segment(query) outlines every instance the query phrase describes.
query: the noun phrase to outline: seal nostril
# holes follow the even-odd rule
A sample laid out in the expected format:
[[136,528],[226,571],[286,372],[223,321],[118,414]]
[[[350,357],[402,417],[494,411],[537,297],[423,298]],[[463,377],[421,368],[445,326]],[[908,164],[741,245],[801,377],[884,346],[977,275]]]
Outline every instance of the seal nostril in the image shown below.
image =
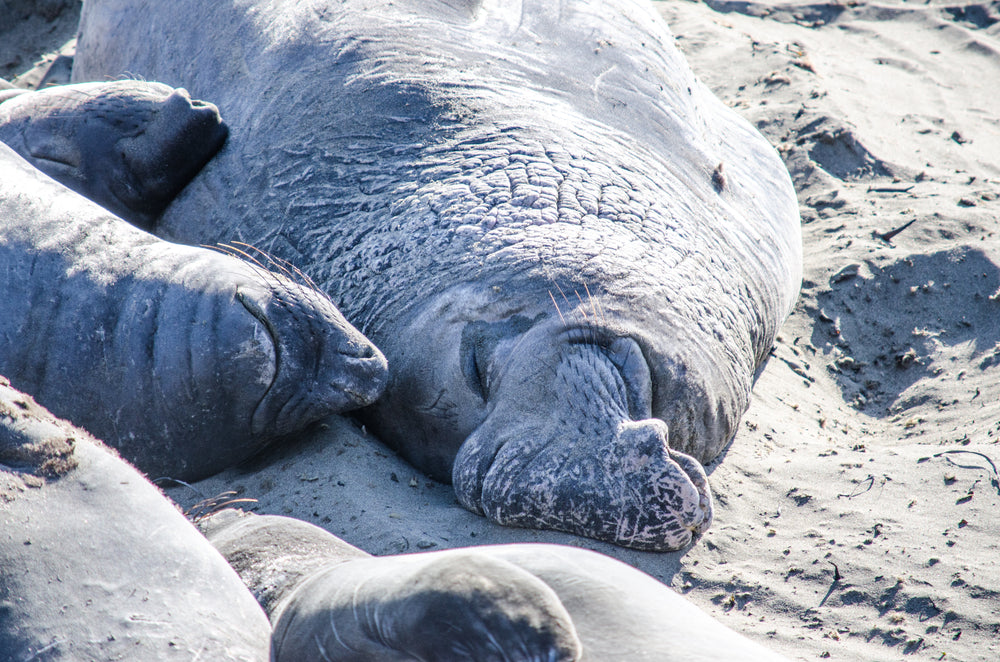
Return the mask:
[[377,351],[375,347],[369,343],[350,341],[338,346],[336,350],[338,355],[348,360],[354,360],[363,361],[377,357]]

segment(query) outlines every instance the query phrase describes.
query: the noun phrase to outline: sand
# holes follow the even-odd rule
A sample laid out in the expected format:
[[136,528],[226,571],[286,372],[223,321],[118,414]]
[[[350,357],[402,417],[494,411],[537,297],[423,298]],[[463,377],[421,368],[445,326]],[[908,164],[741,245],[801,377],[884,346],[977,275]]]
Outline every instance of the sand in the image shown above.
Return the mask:
[[[722,622],[795,660],[1000,660],[1000,485],[994,464],[1000,460],[1000,119],[995,88],[1000,81],[1000,4],[874,3],[817,4],[726,1],[656,2],[700,78],[763,132],[780,151],[794,179],[801,207],[806,258],[802,295],[756,384],[753,403],[727,453],[708,469],[717,507],[714,527],[689,549],[670,554],[639,553],[563,534],[500,528],[460,508],[449,489],[424,477],[346,418],[330,418],[301,440],[249,464],[189,487],[175,486],[168,493],[184,507],[228,489],[256,501],[253,510],[306,518],[375,555],[510,541],[548,541],[591,548],[624,560],[668,583]],[[20,65],[0,62],[5,77],[40,71],[32,60],[70,45],[73,2],[59,19],[13,21],[6,34],[18,33]]]

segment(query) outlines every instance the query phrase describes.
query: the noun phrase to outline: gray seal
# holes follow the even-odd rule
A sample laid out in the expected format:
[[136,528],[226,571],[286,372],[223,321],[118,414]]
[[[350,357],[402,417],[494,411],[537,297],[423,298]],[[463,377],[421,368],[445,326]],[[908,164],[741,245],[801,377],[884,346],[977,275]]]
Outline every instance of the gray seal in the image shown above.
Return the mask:
[[0,615],[0,662],[128,660],[142,662],[203,659],[230,662],[264,662],[268,659],[269,621],[235,573],[204,538],[152,484],[109,449],[82,430],[56,418],[0,376]]
[[210,250],[168,243],[136,228],[42,174],[5,146],[0,144],[0,371],[19,389],[28,392],[57,415],[69,419],[117,448],[127,460],[151,475],[195,480],[242,461],[269,443],[300,430],[327,415],[371,403],[385,386],[387,368],[383,355],[336,310],[327,297],[308,285],[249,262]]
[[197,523],[209,540],[232,565],[269,616],[273,626],[272,662],[319,660],[360,661],[434,660],[438,662],[495,661],[687,662],[723,660],[754,662],[788,661],[724,627],[655,579],[618,561],[589,550],[554,545],[520,544],[479,547],[373,558],[320,528],[299,520],[223,510]]
[[46,174],[139,227],[149,228],[177,194],[221,147],[228,133],[215,105],[191,99],[186,91],[147,81],[122,80],[109,82],[56,86],[37,91],[0,90],[0,140]]
[[185,88],[220,105],[231,131],[227,145],[165,211],[155,231],[186,243],[244,240],[301,266],[384,353],[392,368],[385,396],[360,414],[370,429],[428,475],[452,483],[460,503],[502,525],[559,529],[642,549],[663,550],[685,546],[711,522],[711,497],[701,464],[721,454],[749,403],[754,376],[797,295],[801,272],[801,240],[796,196],[784,164],[760,134],[695,79],[659,15],[643,0],[499,3],[390,0],[159,3],[152,0],[92,0],[83,7],[74,80],[97,80],[129,71]]

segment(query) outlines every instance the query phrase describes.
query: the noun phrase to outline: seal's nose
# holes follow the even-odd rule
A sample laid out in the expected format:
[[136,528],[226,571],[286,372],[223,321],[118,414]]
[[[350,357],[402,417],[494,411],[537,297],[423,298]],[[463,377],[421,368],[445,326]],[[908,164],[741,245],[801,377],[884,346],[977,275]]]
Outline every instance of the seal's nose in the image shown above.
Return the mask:
[[[203,100],[192,99],[189,93],[183,88],[176,88],[163,102],[162,114],[177,126],[187,126],[189,131],[193,129],[206,133],[205,138],[219,139],[219,132],[225,132],[226,128],[218,108],[215,104]],[[213,149],[218,149],[217,144]]]
[[633,470],[644,470],[652,464],[669,460],[669,449],[667,445],[667,438],[668,428],[663,420],[655,419],[647,419],[639,421],[624,421],[618,427],[617,442],[631,450],[625,457],[626,461],[634,463]]
[[707,529],[712,519],[712,503],[706,475],[700,464],[694,458],[668,448],[668,428],[663,420],[652,418],[639,421],[625,421],[619,425],[614,446],[628,449],[621,459],[621,471],[630,476],[630,484],[646,486],[641,497],[649,509],[672,513],[678,525],[689,533],[680,536],[697,535]]
[[359,408],[373,403],[383,393],[388,381],[388,366],[386,358],[375,346],[362,337],[367,342],[355,342],[342,344],[335,359],[329,362],[330,375],[329,386],[336,392],[347,395],[351,403],[343,408]]

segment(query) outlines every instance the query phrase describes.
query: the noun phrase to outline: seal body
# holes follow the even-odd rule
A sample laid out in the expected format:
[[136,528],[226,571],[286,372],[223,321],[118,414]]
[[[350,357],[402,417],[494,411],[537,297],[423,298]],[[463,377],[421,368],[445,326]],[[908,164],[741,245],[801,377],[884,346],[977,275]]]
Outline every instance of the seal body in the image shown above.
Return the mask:
[[270,617],[273,625],[272,661],[318,659],[357,660],[548,660],[684,662],[731,660],[754,662],[781,662],[785,659],[720,625],[663,584],[625,564],[592,551],[555,545],[523,544],[492,546],[373,558],[316,526],[291,518],[256,515],[229,510],[217,513],[198,524],[213,545],[227,558]]
[[301,429],[328,414],[370,403],[385,385],[386,359],[317,290],[248,262],[205,249],[171,244],[137,229],[34,169],[4,145],[0,145],[0,293],[0,373],[60,416],[68,418],[119,449],[124,457],[149,474],[190,480],[205,476],[241,461],[271,441]]
[[270,629],[264,613],[226,562],[160,492],[116,454],[82,430],[55,418],[0,376],[0,662],[32,660],[87,662],[126,659],[141,662],[200,659],[239,662],[267,661]]
[[215,105],[191,99],[186,91],[147,81],[120,80],[108,82],[56,86],[37,91],[14,90],[0,93],[0,140],[46,174],[132,223],[148,229],[166,206],[223,144],[228,133]]
[[393,370],[384,398],[361,414],[372,430],[430,476],[453,481],[460,502],[501,524],[558,529],[649,550],[685,546],[711,522],[711,498],[701,463],[719,455],[747,406],[754,375],[797,294],[802,265],[797,203],[788,173],[767,141],[695,79],[662,21],[644,0],[499,3],[407,0],[188,2],[168,7],[148,0],[91,0],[84,9],[74,79],[91,81],[130,70],[213,99],[225,113],[231,132],[228,144],[164,213],[156,232],[189,243],[241,238],[302,266],[385,353]]

